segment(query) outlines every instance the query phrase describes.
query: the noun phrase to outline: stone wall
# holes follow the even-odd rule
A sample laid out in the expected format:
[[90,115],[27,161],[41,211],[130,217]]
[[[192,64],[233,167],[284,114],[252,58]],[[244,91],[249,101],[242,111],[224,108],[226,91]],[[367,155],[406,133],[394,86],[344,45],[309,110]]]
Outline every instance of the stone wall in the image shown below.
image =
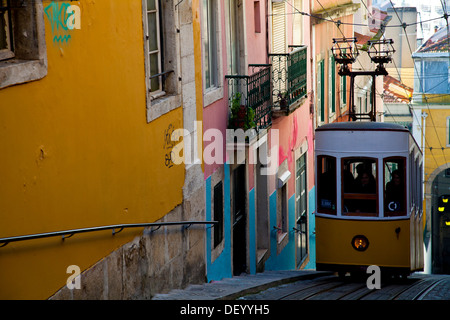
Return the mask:
[[[151,299],[156,293],[166,293],[173,289],[185,288],[188,284],[198,284],[206,282],[205,249],[205,231],[208,226],[194,225],[188,228],[181,226],[162,227],[153,231],[149,228],[145,229],[142,235],[121,247],[88,269],[81,273],[81,289],[70,290],[65,286],[49,299],[57,300],[112,300]],[[204,214],[204,189],[200,188],[189,200],[185,200],[184,205],[180,205],[158,222],[203,220]]]

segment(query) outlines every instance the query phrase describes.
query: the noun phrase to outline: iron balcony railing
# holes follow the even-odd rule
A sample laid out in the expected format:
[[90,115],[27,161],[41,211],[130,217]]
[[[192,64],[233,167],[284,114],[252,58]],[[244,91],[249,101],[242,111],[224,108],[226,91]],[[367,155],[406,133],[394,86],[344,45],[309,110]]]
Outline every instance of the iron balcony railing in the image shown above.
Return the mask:
[[289,111],[294,104],[296,102],[307,95],[307,46],[288,46],[292,50],[290,53],[278,54],[271,53],[269,56],[271,60],[273,77],[273,85],[272,96],[274,109],[284,110]]
[[215,225],[219,223],[216,221],[180,221],[178,222],[170,222],[148,223],[125,224],[121,224],[105,226],[85,228],[51,232],[18,236],[8,237],[4,238],[0,238],[0,248],[6,246],[8,243],[13,242],[29,240],[52,237],[61,236],[63,240],[72,237],[74,234],[92,232],[106,230],[112,230],[112,236],[120,232],[126,228],[132,228],[149,227],[156,228],[151,231],[156,231],[162,226],[169,226],[180,225],[187,226],[186,229],[192,225],[205,225],[210,224]]
[[272,124],[271,89],[271,79],[270,64],[250,64],[249,66],[252,70],[251,75],[226,75],[229,93],[229,102],[230,114],[228,127],[234,129],[240,128],[245,130],[254,129],[257,131],[268,127]]

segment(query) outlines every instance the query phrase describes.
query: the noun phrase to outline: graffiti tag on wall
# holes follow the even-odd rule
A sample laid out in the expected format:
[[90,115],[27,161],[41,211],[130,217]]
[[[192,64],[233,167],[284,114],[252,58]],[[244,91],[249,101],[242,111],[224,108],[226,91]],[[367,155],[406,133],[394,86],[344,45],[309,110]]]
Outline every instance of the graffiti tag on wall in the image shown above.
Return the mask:
[[50,22],[52,30],[53,40],[54,43],[61,43],[68,42],[71,38],[71,34],[70,34],[73,29],[81,29],[81,8],[77,5],[71,5],[70,3],[62,2],[63,3],[52,1],[44,10],[45,14]]
[[174,127],[171,123],[166,130],[164,132],[164,140],[163,149],[166,151],[165,156],[165,160],[164,162],[166,167],[170,168],[174,165],[173,158],[173,149],[175,145],[176,145],[179,138],[179,136],[173,137],[172,136],[175,130],[175,135],[177,135],[177,133]]

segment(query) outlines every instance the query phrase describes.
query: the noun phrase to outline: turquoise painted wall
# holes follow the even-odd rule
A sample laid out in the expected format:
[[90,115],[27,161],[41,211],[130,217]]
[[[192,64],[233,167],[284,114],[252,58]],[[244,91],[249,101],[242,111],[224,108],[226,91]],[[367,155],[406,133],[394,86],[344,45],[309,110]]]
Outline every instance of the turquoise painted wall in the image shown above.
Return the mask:
[[255,189],[253,188],[249,193],[249,220],[248,218],[249,224],[249,253],[250,263],[249,267],[250,271],[250,274],[256,274],[256,223],[255,200]]
[[316,269],[316,248],[315,225],[315,215],[313,214],[316,210],[315,206],[316,202],[315,191],[315,185],[308,194],[309,208],[308,216],[309,224],[309,261],[307,265],[306,265],[304,269]]
[[[277,254],[277,231],[272,227],[277,225],[277,192],[275,191],[269,197],[270,223],[270,250],[271,254],[265,264],[265,270],[291,270],[295,269],[295,233],[292,228],[295,227],[295,195],[288,199],[288,242],[281,252]],[[208,229],[206,242],[207,258],[207,282],[220,280],[232,276],[231,237],[230,186],[230,169],[228,164],[225,164],[224,170],[225,174],[224,185],[224,248],[221,254],[212,262],[212,258],[211,254],[212,248],[212,229]],[[249,244],[250,274],[256,274],[256,223],[255,200],[255,189],[249,190]],[[315,234],[315,191],[315,186],[308,192],[309,210],[308,214],[309,222],[309,261],[305,269],[316,269]],[[211,176],[206,179],[206,220],[212,220],[212,212],[211,208],[212,196]]]
[[295,233],[293,229],[295,222],[295,193],[288,201],[288,242],[281,252],[277,254],[277,230],[272,228],[277,225],[277,190],[269,196],[270,218],[270,226],[271,230],[270,235],[270,256],[266,262],[265,267],[266,270],[291,270],[295,269]]
[[[231,241],[231,225],[230,202],[230,178],[229,165],[224,163],[224,180],[223,184],[224,196],[224,246],[223,250],[219,256],[213,261],[211,256],[212,248],[212,229],[208,229],[206,236],[207,279],[208,282],[221,280],[232,276]],[[210,221],[212,220],[211,199],[212,192],[211,177],[208,177],[206,181],[206,220]]]

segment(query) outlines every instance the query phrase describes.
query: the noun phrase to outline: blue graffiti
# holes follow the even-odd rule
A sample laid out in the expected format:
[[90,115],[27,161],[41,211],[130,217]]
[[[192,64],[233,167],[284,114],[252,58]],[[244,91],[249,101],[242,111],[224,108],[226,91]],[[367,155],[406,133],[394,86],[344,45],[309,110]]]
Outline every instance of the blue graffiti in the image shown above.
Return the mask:
[[68,42],[71,37],[71,35],[57,36],[55,35],[53,39],[54,42],[59,42],[63,43],[64,41]]
[[80,10],[79,6],[70,4],[65,2],[60,3],[58,2],[52,1],[49,5],[45,7],[44,11],[51,25],[54,43],[61,43],[68,42],[71,38],[70,32],[74,29],[81,29],[81,23]]
[[[67,23],[68,20],[75,12],[67,13],[67,9],[71,6],[69,3],[62,3],[60,4],[56,2],[52,1],[44,10],[45,13],[51,24],[52,32],[55,32],[55,29],[58,30],[61,28],[66,31],[69,30]],[[50,11],[51,8],[51,13]]]

